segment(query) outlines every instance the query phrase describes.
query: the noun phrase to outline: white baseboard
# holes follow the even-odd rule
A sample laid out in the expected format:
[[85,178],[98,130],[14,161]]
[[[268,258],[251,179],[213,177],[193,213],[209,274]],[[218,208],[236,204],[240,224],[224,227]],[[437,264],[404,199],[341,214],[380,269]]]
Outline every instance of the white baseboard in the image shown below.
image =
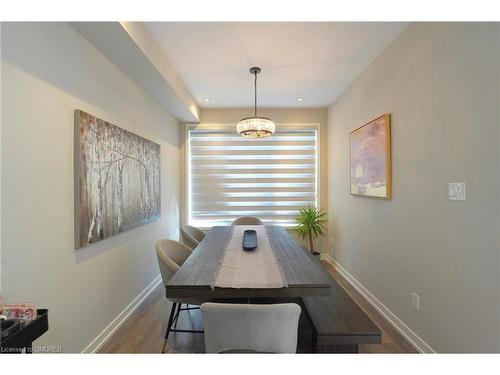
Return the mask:
[[320,260],[328,263],[333,267],[335,267],[335,262],[333,258],[330,254],[326,253],[321,253],[320,256]]
[[156,287],[161,282],[161,278],[162,277],[158,276],[116,317],[91,343],[84,349],[83,349],[82,353],[95,353],[106,341],[123,323],[129,316]]
[[382,316],[404,337],[421,353],[435,353],[435,351],[422,339],[414,332],[400,319],[381,302],[367,289],[346,270],[339,264],[328,254],[321,254],[320,259],[328,263],[335,268]]

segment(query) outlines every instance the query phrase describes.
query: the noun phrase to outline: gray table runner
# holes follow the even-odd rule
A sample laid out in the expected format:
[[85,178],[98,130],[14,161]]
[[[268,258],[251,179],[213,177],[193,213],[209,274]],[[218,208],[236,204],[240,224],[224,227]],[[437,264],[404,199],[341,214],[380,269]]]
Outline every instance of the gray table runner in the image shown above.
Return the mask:
[[[212,284],[212,288],[216,287],[225,288],[282,288],[288,286],[280,263],[271,246],[265,226],[261,225],[252,226],[248,225],[232,226],[232,232],[222,256]],[[250,251],[242,250],[243,232],[250,229],[256,230],[257,234],[257,249]]]

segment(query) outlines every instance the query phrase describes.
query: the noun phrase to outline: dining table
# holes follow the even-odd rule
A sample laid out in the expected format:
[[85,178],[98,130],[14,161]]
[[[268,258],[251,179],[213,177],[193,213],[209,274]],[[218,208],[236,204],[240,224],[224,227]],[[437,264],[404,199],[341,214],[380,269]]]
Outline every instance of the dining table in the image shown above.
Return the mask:
[[[166,298],[179,299],[184,298],[210,301],[215,298],[231,299],[248,298],[261,298],[280,299],[315,296],[329,296],[332,292],[331,281],[321,268],[291,236],[283,226],[265,226],[266,240],[280,268],[285,284],[279,287],[268,287],[240,284],[236,287],[227,286],[221,287],[214,283],[217,273],[226,254],[228,245],[233,235],[234,227],[230,226],[213,226],[184,263],[166,285]],[[241,248],[236,250],[246,251]]]

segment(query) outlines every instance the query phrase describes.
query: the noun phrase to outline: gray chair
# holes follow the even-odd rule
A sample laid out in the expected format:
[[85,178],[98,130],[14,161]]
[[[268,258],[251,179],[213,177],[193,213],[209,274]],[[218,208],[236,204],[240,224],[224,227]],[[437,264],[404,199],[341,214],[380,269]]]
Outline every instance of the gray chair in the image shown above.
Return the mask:
[[[177,271],[190,255],[192,251],[190,248],[176,241],[168,239],[158,240],[155,246],[157,256],[161,275],[164,286],[167,288],[168,281],[174,276]],[[202,303],[197,300],[174,299],[172,305],[162,348],[162,353],[164,353],[167,345],[167,340],[170,332],[199,333],[203,333],[203,331],[193,330],[181,330],[171,327],[177,324],[180,311],[199,309],[199,307],[189,307],[189,305],[199,305]],[[182,308],[182,304],[186,304],[186,308]]]
[[239,217],[233,221],[231,225],[264,225],[264,223],[259,219],[255,217]]
[[301,311],[300,306],[294,303],[257,305],[251,304],[231,304],[205,303],[200,306],[203,316],[206,353],[227,353],[231,352],[246,353],[250,352],[259,353],[295,353],[297,345],[298,324]]
[[205,236],[205,233],[197,228],[192,226],[186,225],[185,225],[181,227],[180,231],[181,235],[182,243],[194,250]]

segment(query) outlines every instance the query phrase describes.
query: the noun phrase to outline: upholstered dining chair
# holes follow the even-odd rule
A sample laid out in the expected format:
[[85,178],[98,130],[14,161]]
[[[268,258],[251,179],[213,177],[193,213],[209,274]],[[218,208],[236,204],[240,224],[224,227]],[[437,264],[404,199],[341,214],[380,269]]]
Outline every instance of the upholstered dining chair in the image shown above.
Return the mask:
[[185,225],[180,228],[182,242],[193,250],[194,250],[205,236],[205,233],[199,229],[195,227],[187,225]]
[[297,345],[298,324],[301,311],[300,306],[294,303],[274,304],[264,304],[260,305],[252,304],[205,303],[200,306],[203,317],[206,353],[245,353],[249,352],[260,353],[295,353]]
[[[155,246],[157,256],[161,275],[164,286],[167,288],[168,281],[174,276],[177,271],[190,255],[192,251],[189,247],[180,243],[180,242],[168,239],[158,240]],[[176,299],[171,299],[172,305],[162,348],[162,353],[164,353],[167,345],[167,340],[170,332],[199,333],[203,333],[203,331],[193,330],[180,330],[172,327],[172,325],[176,327],[180,312],[188,310],[199,309],[199,307],[191,307],[188,305],[199,305],[202,303],[196,300]],[[182,308],[182,304],[186,304],[186,308]]]
[[263,222],[259,219],[255,217],[239,217],[233,221],[231,225],[263,225]]

